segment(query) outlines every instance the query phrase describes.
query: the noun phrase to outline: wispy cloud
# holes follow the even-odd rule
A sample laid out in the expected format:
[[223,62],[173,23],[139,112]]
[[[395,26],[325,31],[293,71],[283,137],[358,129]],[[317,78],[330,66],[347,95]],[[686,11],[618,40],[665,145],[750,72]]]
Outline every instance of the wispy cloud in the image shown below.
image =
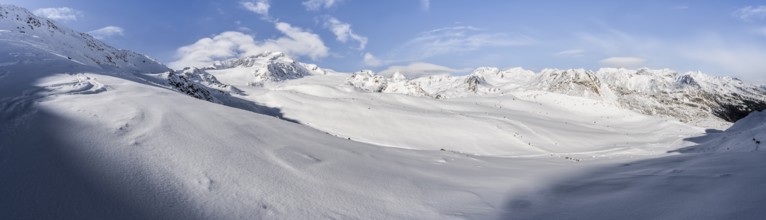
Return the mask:
[[72,20],[77,20],[78,17],[82,16],[82,12],[73,9],[68,7],[61,7],[59,8],[44,8],[36,9],[33,13],[38,16],[47,18],[53,20],[67,21]]
[[599,61],[599,63],[606,67],[612,67],[633,68],[642,67],[646,62],[646,60],[642,58],[636,57],[608,57],[610,58],[603,59]]
[[240,4],[243,7],[247,10],[260,15],[264,17],[266,19],[268,19],[269,15],[270,4],[268,0],[259,0],[255,1],[241,1]]
[[104,39],[113,36],[120,36],[124,35],[124,29],[120,27],[116,26],[107,26],[102,28],[90,31],[87,33],[89,34],[94,37],[94,38],[103,40]]
[[305,1],[302,3],[306,9],[306,10],[311,11],[317,11],[323,9],[327,9],[332,7],[342,2],[342,0],[307,0],[309,1]]
[[199,40],[193,44],[179,48],[176,53],[177,60],[168,65],[174,68],[180,68],[192,66],[206,66],[218,60],[250,56],[269,51],[280,51],[293,56],[300,56],[307,57],[314,60],[325,57],[329,54],[329,50],[318,35],[309,31],[294,27],[287,23],[281,22],[275,22],[275,28],[285,36],[274,39],[268,39],[257,42],[253,36],[239,32],[233,31],[224,32],[211,38],[204,38]]
[[766,17],[766,5],[761,5],[757,6],[748,6],[741,8],[737,10],[733,13],[733,16],[737,17],[742,20],[747,21],[752,21],[756,20],[765,19]]
[[366,46],[368,40],[367,37],[362,36],[355,34],[351,28],[350,24],[342,22],[337,19],[333,17],[325,17],[324,27],[332,31],[336,37],[337,40],[343,43],[347,43],[349,40],[355,41],[359,43],[359,46],[355,49],[363,50]]
[[581,57],[586,51],[583,49],[569,49],[571,50],[566,50],[558,52],[554,54],[555,56],[570,57]]
[[430,9],[430,0],[420,0],[421,2],[421,8],[426,11],[429,11]]
[[415,60],[424,59],[438,55],[461,52],[473,51],[490,47],[498,47],[521,46],[533,44],[536,39],[523,35],[511,35],[503,33],[492,33],[475,27],[467,26],[458,26],[452,27],[442,28],[420,33],[414,38],[407,42],[397,53],[402,56],[409,57]]
[[368,52],[369,53],[365,53],[363,57],[363,63],[366,65],[364,66],[376,67],[382,65],[383,63],[380,59],[376,57],[372,54]]

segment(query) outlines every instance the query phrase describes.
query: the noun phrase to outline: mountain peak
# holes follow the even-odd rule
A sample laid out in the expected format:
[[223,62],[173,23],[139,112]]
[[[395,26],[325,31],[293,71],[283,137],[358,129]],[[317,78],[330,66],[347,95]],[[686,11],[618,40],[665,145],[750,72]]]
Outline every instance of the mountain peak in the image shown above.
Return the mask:
[[569,95],[589,97],[601,95],[601,82],[593,71],[582,69],[569,69],[565,70],[553,69],[545,69],[530,83],[530,88],[560,93]]
[[313,64],[307,64],[299,62],[282,52],[276,51],[267,51],[255,55],[221,61],[217,61],[210,66],[203,69],[210,70],[219,70],[235,68],[244,69],[245,74],[250,74],[245,78],[251,78],[253,82],[249,82],[250,85],[261,86],[265,83],[270,82],[274,82],[305,77],[311,75],[324,75],[328,72]]

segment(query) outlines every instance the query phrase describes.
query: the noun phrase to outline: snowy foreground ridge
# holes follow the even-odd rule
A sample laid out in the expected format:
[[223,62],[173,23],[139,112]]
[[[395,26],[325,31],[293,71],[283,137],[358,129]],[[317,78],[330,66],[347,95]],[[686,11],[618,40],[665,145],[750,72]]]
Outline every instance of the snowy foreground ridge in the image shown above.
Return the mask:
[[246,58],[216,62],[210,66],[172,70],[141,54],[115,48],[15,6],[0,5],[0,219],[763,219],[766,215],[766,173],[761,170],[766,164],[762,141],[766,141],[766,114],[764,110],[766,88],[727,77],[649,69],[546,70],[536,73],[522,69],[480,68],[465,76],[428,76],[410,79],[399,73],[384,77],[368,71],[341,73],[297,61],[277,51]]

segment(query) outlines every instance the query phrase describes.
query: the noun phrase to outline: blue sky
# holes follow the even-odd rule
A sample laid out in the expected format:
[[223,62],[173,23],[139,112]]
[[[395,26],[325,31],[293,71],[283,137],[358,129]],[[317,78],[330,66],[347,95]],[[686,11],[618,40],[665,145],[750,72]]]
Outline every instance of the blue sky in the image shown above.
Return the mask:
[[407,71],[434,72],[465,72],[472,68],[482,66],[512,67],[519,66],[534,70],[545,68],[569,68],[632,67],[669,68],[681,71],[699,70],[720,75],[732,75],[747,80],[766,84],[766,1],[516,1],[504,0],[469,1],[461,0],[288,0],[204,1],[200,0],[160,1],[11,0],[4,2],[18,5],[52,18],[76,30],[92,33],[112,45],[144,53],[172,66],[199,65],[215,60],[250,55],[265,50],[282,50],[306,62],[341,71],[355,71],[363,68],[381,71],[397,68]]

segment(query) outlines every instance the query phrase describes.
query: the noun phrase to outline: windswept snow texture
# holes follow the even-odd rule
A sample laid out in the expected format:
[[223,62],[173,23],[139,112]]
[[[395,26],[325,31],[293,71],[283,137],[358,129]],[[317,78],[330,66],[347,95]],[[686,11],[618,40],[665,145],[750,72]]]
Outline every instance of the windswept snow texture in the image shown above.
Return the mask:
[[[277,52],[222,62],[211,67],[171,70],[139,54],[113,48],[14,6],[0,5],[0,35],[0,219],[600,219],[690,219],[694,218],[761,219],[765,202],[762,141],[765,137],[764,112],[749,114],[724,132],[700,127],[669,117],[640,113],[618,101],[627,97],[640,101],[642,93],[616,95],[613,79],[601,75],[609,71],[551,70],[536,73],[521,69],[480,68],[467,76],[431,76],[409,80],[401,73],[385,79],[370,72],[346,74],[295,61]],[[744,83],[732,79],[715,84],[704,75],[677,78],[684,86],[670,94],[663,83],[617,86],[645,92],[644,85],[662,85],[651,101],[719,89],[731,95],[714,96],[731,103],[761,94]],[[721,129],[730,124],[718,120]]]

